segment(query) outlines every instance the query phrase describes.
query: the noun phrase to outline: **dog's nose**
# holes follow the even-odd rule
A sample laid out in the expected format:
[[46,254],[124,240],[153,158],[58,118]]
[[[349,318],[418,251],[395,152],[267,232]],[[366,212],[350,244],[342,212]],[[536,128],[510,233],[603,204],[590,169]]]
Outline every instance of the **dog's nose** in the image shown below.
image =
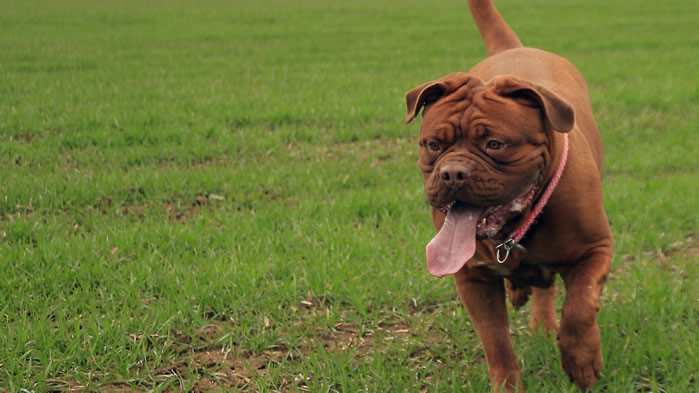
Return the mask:
[[470,175],[471,169],[465,165],[457,164],[448,164],[443,166],[440,170],[440,177],[443,183],[448,186],[453,188],[457,188],[461,187]]

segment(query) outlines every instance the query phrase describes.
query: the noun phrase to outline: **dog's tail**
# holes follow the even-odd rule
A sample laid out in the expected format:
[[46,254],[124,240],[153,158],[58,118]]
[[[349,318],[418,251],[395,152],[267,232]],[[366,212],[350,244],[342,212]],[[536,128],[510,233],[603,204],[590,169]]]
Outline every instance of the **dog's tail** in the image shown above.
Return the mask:
[[469,8],[476,25],[479,30],[484,42],[489,57],[507,49],[524,47],[519,39],[495,7],[492,0],[468,0]]

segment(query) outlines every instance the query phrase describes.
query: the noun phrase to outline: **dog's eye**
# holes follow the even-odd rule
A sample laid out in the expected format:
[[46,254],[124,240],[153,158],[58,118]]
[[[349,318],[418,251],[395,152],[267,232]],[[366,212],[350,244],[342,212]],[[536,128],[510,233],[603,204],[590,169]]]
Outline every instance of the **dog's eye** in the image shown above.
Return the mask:
[[501,142],[494,140],[489,140],[486,145],[487,149],[494,150],[498,150],[502,148],[504,144]]
[[429,141],[427,144],[428,149],[434,152],[436,152],[440,150],[441,148],[440,144],[438,142],[434,141]]

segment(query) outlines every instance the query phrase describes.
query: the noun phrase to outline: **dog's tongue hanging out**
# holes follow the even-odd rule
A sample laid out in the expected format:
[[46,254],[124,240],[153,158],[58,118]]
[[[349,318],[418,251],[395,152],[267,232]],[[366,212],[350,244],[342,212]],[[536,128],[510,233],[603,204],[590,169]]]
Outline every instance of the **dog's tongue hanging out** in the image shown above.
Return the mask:
[[453,274],[460,270],[475,253],[476,232],[477,222],[484,209],[455,202],[451,207],[440,230],[427,246],[426,251],[428,271],[434,276],[439,277],[449,274]]

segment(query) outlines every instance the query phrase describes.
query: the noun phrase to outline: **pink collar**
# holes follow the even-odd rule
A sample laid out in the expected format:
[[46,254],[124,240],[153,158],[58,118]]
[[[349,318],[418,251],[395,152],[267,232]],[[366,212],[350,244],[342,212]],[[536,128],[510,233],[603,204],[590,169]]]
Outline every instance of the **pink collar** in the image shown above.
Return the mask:
[[[557,185],[561,177],[567,161],[569,147],[568,138],[568,134],[563,134],[564,142],[559,165],[554,175],[525,222],[513,232],[510,235],[505,241],[496,246],[496,256],[498,263],[502,264],[506,261],[512,248],[525,249],[519,243],[531,226],[536,218],[541,212],[547,203],[550,197]],[[504,249],[504,256],[501,257],[501,250]]]

